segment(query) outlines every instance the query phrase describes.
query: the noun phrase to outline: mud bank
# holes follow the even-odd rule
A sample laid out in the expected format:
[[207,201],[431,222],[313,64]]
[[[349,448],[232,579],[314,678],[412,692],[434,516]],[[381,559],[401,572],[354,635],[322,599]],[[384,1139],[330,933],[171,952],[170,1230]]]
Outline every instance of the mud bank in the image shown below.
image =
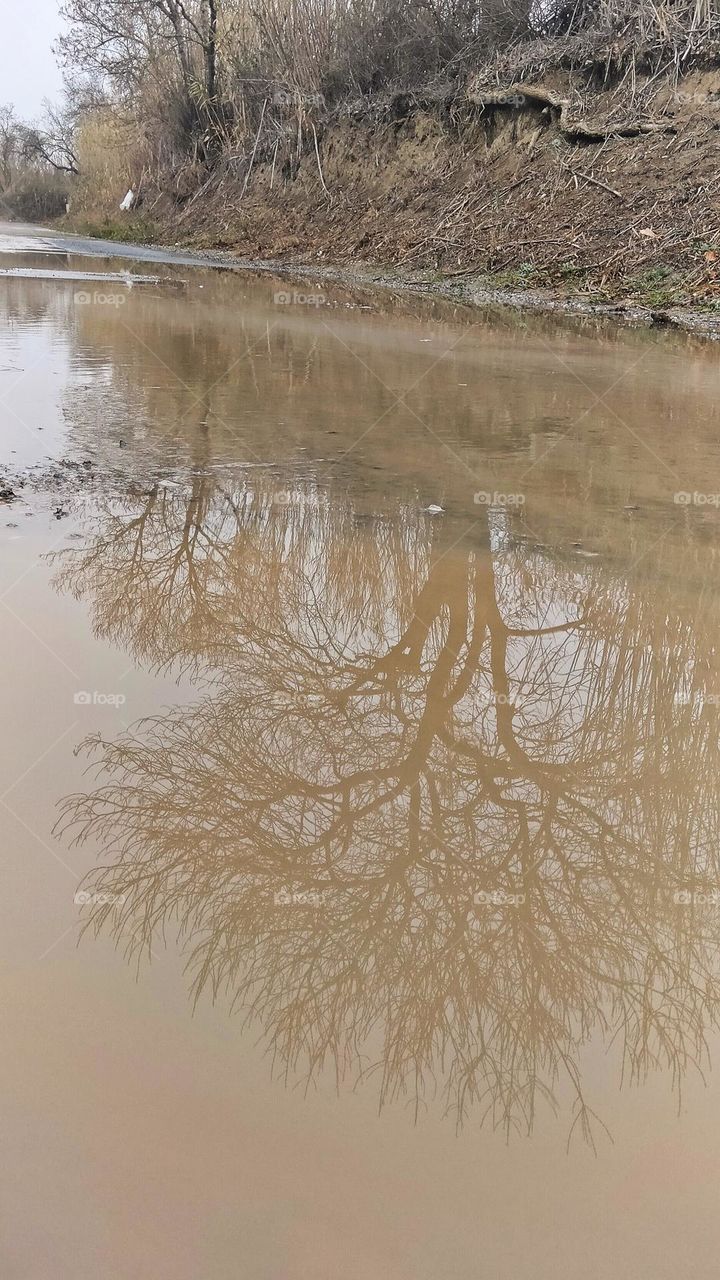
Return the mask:
[[[448,301],[468,308],[489,311],[508,308],[543,314],[603,320],[636,327],[671,328],[705,339],[720,340],[720,314],[679,304],[671,307],[660,307],[619,296],[602,301],[552,288],[510,288],[488,273],[469,273],[461,278],[451,274],[402,271],[391,266],[375,265],[364,261],[323,263],[308,261],[305,256],[274,258],[249,257],[231,250],[196,247],[191,241],[160,244],[132,244],[111,240],[112,223],[89,228],[84,224],[65,220],[65,226],[72,226],[106,245],[108,253],[122,257],[127,252],[142,252],[144,261],[176,261],[190,265],[207,265],[218,269],[266,273],[314,290],[320,306],[324,295],[316,293],[323,283],[341,285],[360,292],[360,296],[371,296],[373,291],[382,290],[402,296],[412,295]],[[183,249],[192,250],[191,256],[185,257]]]

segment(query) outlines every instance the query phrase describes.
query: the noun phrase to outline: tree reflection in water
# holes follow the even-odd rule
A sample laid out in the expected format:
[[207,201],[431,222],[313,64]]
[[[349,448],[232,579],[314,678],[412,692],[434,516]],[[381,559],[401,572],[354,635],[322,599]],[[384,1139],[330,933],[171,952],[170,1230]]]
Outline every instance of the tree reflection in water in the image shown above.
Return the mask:
[[341,1083],[375,1076],[381,1103],[404,1096],[417,1106],[437,1095],[460,1124],[472,1108],[499,1127],[530,1130],[541,1098],[556,1108],[572,1090],[571,1129],[593,1141],[593,1113],[582,1089],[579,1061],[588,1041],[619,1045],[623,1074],[639,1082],[654,1068],[668,1068],[677,1087],[691,1063],[702,1068],[718,1009],[717,913],[701,901],[717,884],[718,720],[702,696],[715,688],[717,615],[709,606],[686,618],[673,609],[670,586],[593,561],[554,558],[514,539],[508,517],[491,512],[456,536],[401,503],[394,518],[364,521],[345,503],[306,491],[284,507],[262,490],[226,494],[201,477],[181,496],[161,491],[102,511],[87,547],[63,555],[58,585],[92,602],[96,633],[126,647],[140,663],[191,675],[200,700],[143,721],[118,739],[87,742],[99,773],[95,790],[66,799],[59,828],[99,842],[105,853],[86,888],[125,899],[89,907],[89,922],[141,956],[172,926],[185,953],[194,996],[222,996],[263,1027],[277,1070],[312,1080],[330,1066]]

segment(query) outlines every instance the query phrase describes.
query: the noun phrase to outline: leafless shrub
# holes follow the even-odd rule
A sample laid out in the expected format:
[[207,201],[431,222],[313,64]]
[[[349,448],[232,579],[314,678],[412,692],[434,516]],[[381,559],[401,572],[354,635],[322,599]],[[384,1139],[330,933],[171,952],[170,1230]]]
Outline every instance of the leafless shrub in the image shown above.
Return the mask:
[[26,167],[17,174],[8,188],[3,191],[0,202],[4,214],[17,218],[23,221],[40,222],[60,216],[65,213],[70,191],[67,175],[46,168]]

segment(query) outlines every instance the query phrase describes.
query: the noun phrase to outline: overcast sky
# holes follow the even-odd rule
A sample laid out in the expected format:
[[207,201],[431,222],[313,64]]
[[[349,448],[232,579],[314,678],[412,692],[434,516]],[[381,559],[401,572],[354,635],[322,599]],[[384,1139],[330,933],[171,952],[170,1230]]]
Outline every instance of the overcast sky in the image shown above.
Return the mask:
[[57,100],[61,85],[60,76],[51,48],[60,30],[59,8],[61,0],[0,0],[0,105],[13,104],[21,117],[30,119],[39,115],[44,97]]

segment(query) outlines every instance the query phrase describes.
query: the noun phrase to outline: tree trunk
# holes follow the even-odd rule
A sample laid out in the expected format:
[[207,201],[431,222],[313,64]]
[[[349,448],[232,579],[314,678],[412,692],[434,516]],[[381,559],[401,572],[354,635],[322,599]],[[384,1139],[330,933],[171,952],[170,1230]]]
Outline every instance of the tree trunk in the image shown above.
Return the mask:
[[205,52],[206,70],[206,88],[207,98],[210,103],[214,102],[216,95],[217,65],[217,29],[218,23],[217,0],[208,0],[208,32]]

